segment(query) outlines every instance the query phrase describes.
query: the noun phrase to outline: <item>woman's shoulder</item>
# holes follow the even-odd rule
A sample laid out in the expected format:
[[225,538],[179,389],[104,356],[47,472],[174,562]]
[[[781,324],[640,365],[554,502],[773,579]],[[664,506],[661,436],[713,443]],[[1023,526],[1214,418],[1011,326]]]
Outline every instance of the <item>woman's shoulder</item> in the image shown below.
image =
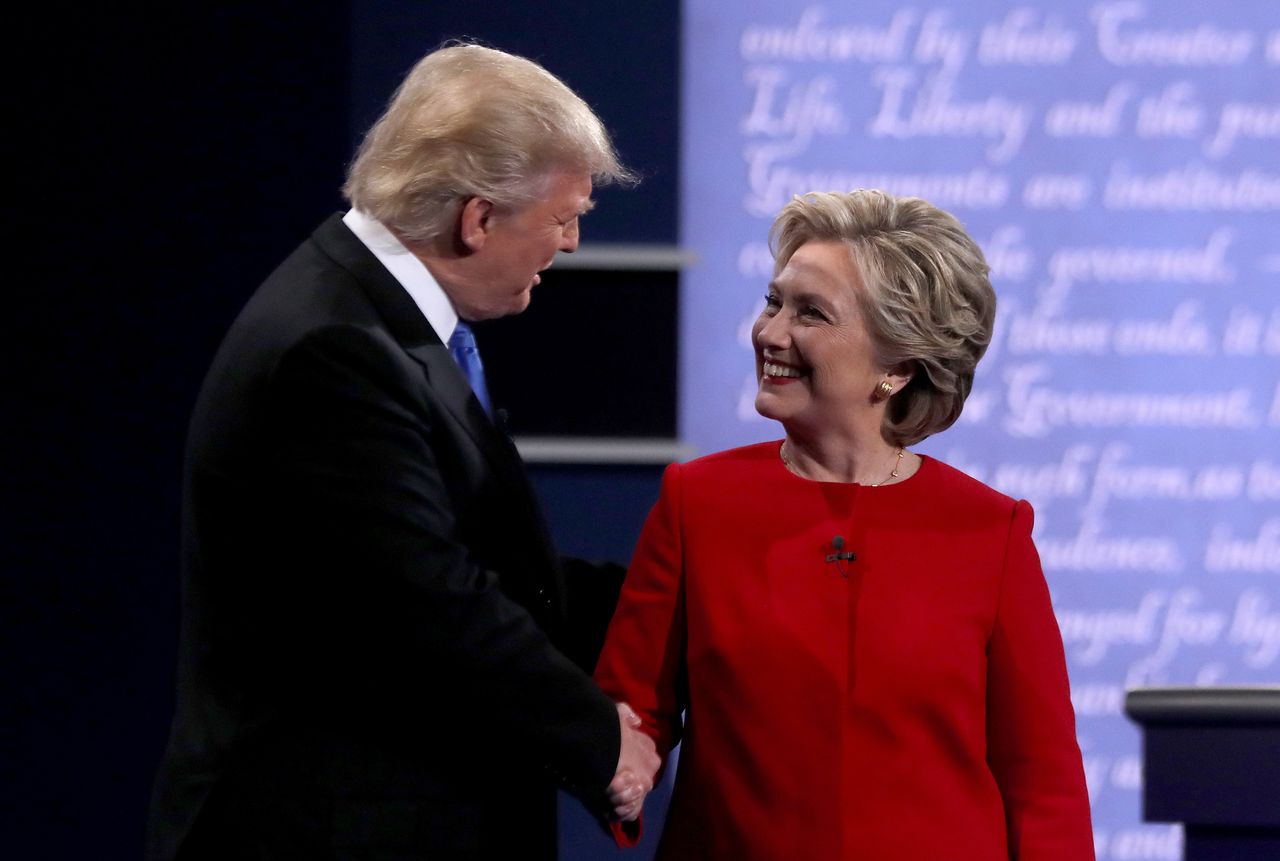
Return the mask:
[[686,476],[701,477],[710,477],[735,474],[740,472],[771,468],[779,463],[779,448],[782,440],[773,440],[724,450],[694,458],[680,465],[681,472]]
[[734,494],[751,489],[753,493],[764,486],[772,487],[775,481],[787,475],[779,459],[778,449],[782,441],[777,440],[720,451],[695,458],[683,463],[674,464],[667,470],[666,483],[679,485],[685,495],[706,492],[722,495]]
[[922,479],[918,490],[927,494],[934,503],[949,508],[997,516],[1008,517],[1019,501],[984,483],[951,465],[926,455],[920,455],[922,459],[922,468],[916,477]]

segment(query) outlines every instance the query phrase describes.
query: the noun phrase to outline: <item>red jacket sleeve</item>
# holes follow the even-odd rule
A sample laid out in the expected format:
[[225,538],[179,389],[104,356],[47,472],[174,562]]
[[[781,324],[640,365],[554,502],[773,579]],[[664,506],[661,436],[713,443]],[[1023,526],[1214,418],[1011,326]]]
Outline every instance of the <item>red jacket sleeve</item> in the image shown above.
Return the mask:
[[[687,699],[683,689],[685,650],[680,474],[680,465],[669,466],[664,475],[660,497],[644,524],[595,673],[597,683],[613,700],[628,703],[641,718],[643,731],[652,737],[663,760],[680,738],[681,715]],[[620,845],[634,845],[640,835],[637,827],[615,824],[611,829]]]
[[1062,641],[1031,532],[1034,515],[1028,502],[1019,501],[1013,510],[995,621],[988,647],[987,737],[989,762],[1001,791],[1006,811],[1010,856],[1021,861],[1088,861],[1095,858],[1088,797],[1076,733]]

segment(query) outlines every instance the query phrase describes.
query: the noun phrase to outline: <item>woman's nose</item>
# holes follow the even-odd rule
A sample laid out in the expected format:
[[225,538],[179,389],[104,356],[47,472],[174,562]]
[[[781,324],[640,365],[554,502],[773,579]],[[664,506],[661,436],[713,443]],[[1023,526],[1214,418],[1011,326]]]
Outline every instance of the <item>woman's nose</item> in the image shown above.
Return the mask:
[[782,348],[788,345],[788,330],[781,312],[772,315],[762,314],[755,328],[755,340],[758,345]]

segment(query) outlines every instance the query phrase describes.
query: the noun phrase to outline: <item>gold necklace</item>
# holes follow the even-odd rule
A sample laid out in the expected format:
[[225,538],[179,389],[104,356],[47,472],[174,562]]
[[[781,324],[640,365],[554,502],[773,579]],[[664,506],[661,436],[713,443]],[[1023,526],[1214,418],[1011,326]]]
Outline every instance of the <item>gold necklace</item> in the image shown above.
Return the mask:
[[[893,469],[887,477],[880,482],[872,483],[868,487],[876,487],[898,477],[905,453],[904,447],[899,446],[896,452],[896,458]],[[804,478],[790,459],[786,451],[789,440],[784,439],[779,449],[780,459],[788,470],[799,477]]]

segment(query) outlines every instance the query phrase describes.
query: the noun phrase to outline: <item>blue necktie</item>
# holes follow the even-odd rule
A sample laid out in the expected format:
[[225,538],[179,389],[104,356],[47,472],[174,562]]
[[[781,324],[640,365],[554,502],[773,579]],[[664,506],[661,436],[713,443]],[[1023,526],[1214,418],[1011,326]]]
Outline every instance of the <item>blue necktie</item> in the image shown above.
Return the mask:
[[459,320],[449,340],[449,351],[465,375],[475,395],[487,414],[492,417],[492,409],[486,385],[483,366],[473,332],[465,321]]

